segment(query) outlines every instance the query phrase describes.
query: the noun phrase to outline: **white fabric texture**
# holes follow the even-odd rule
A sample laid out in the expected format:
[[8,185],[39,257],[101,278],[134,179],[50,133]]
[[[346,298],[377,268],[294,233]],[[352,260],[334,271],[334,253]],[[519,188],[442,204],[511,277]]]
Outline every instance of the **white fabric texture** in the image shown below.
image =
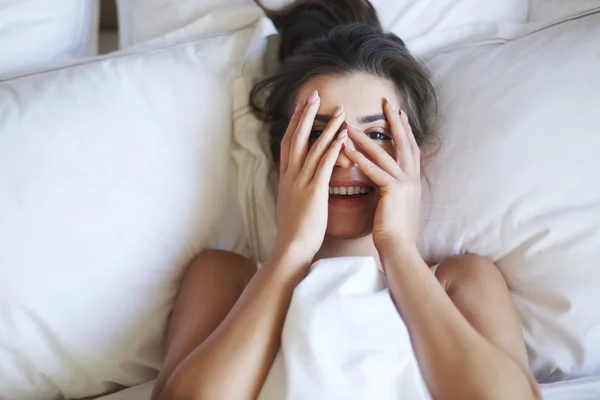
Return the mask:
[[258,400],[315,399],[330,399],[427,400],[431,399],[414,355],[408,331],[391,300],[384,275],[379,271],[374,259],[370,257],[345,257],[318,261],[312,266],[309,274],[295,289],[283,328],[281,348],[268,375]]
[[[442,142],[438,154],[430,159],[426,172],[431,185],[425,184],[423,211],[423,239],[419,245],[429,261],[439,261],[446,256],[470,252],[488,257],[499,265],[510,287],[523,324],[533,372],[543,381],[600,375],[600,311],[597,307],[600,272],[598,257],[600,249],[600,163],[599,113],[600,61],[597,42],[588,38],[600,37],[600,14],[591,9],[587,14],[543,29],[538,25],[509,39],[503,35],[511,29],[498,31],[503,33],[482,42],[503,44],[472,46],[438,55],[429,63],[439,83],[439,136]],[[247,98],[256,70],[246,69],[246,77],[235,81],[234,156],[239,173],[238,185],[248,242],[247,252],[256,259],[266,259],[276,236],[275,207],[276,180],[266,145],[266,131],[248,111]]]
[[[465,39],[498,22],[519,24],[527,21],[529,1],[517,0],[506,0],[499,2],[492,2],[485,0],[372,0],[385,28],[393,30],[406,39],[411,39],[427,36],[434,33],[447,38],[449,34],[456,39]],[[188,36],[206,28],[207,22],[241,8],[249,10],[259,8],[250,0],[211,0],[207,1],[181,0],[175,3],[169,0],[118,0],[121,35],[121,44],[123,48],[139,44],[169,35],[175,35]],[[290,2],[290,0],[264,0],[263,4],[269,8],[276,9]]]
[[0,398],[14,400],[76,398],[97,395],[154,379],[161,362],[166,325],[185,265],[202,249],[210,246],[234,251],[242,233],[238,213],[231,157],[231,80],[238,75],[252,32],[244,29],[234,34],[151,52],[115,56],[0,83],[0,284]]
[[99,4],[98,0],[62,0],[58,1],[38,0],[0,0],[0,61],[0,79],[43,68],[53,63],[96,54],[98,32]]

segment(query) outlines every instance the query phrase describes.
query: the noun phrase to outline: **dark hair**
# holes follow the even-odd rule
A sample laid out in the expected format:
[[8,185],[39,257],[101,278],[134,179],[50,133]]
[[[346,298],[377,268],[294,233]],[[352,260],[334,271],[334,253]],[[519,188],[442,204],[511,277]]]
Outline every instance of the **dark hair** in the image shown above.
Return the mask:
[[279,58],[282,64],[277,72],[254,86],[250,95],[250,104],[255,114],[270,126],[270,149],[275,160],[279,158],[280,144],[292,113],[292,105],[300,87],[313,77],[325,75],[348,75],[364,73],[393,81],[402,96],[403,108],[407,114],[418,144],[422,145],[431,133],[432,112],[435,108],[435,92],[429,75],[424,66],[411,55],[400,38],[391,33],[384,33],[374,8],[368,0],[298,0],[278,11],[266,9],[259,0],[255,0],[273,22],[280,35]]

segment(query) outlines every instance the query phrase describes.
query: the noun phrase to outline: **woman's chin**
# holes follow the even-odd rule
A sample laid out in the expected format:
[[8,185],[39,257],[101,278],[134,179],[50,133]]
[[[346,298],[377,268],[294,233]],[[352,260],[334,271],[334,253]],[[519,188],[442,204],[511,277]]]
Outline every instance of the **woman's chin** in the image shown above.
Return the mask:
[[327,228],[326,235],[331,238],[346,240],[361,238],[370,234],[372,230],[372,224],[362,224],[362,226],[357,224],[346,224],[348,223],[341,224],[329,223]]

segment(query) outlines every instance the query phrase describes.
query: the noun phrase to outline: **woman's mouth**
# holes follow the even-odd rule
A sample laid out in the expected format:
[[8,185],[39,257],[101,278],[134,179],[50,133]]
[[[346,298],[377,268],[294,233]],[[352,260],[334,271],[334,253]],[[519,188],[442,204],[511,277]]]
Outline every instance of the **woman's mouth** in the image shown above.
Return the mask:
[[330,186],[329,190],[329,194],[332,195],[348,196],[361,195],[367,194],[370,190],[370,188],[357,186],[348,186],[332,187]]
[[349,184],[331,183],[329,189],[329,202],[330,206],[352,207],[361,205],[369,199],[374,190],[373,188],[360,184]]

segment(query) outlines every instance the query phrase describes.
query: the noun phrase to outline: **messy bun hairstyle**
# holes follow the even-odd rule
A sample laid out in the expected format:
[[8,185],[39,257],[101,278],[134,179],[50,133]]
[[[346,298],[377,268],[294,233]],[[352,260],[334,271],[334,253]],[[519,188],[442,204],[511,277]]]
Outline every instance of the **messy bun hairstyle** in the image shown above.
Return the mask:
[[422,145],[431,135],[431,122],[432,112],[435,108],[435,93],[429,74],[422,64],[413,57],[400,38],[391,33],[384,33],[374,8],[368,0],[297,0],[280,10],[269,10],[258,0],[254,0],[274,23],[280,35],[279,59],[281,64],[277,72],[255,85],[250,93],[250,104],[255,114],[269,126],[271,152],[275,160],[279,160],[280,144],[292,114],[294,100],[301,86],[313,77],[325,75],[340,75],[367,74],[392,81],[401,95],[402,107],[406,111],[418,144]]

